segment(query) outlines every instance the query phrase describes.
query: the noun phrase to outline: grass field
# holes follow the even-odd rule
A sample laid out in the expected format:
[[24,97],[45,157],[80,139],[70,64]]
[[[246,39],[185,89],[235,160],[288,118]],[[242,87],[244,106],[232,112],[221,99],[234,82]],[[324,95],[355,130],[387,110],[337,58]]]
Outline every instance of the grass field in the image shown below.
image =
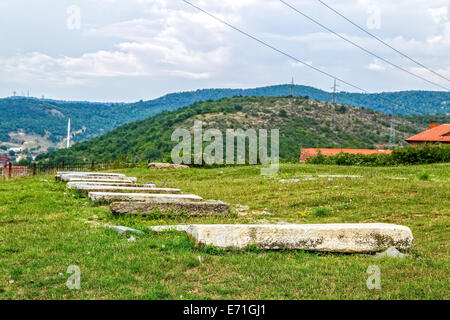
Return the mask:
[[[207,199],[219,199],[230,203],[250,206],[248,211],[234,211],[229,217],[159,219],[121,218],[111,215],[108,207],[91,204],[85,197],[66,191],[64,183],[55,182],[53,176],[40,176],[0,182],[0,299],[449,299],[450,201],[450,164],[386,168],[345,167],[295,164],[285,164],[280,167],[280,176],[261,177],[259,167],[251,166],[210,169],[193,169],[174,171],[158,171],[141,168],[116,170],[138,178],[138,182],[155,182],[158,186],[182,188],[184,192],[197,194]],[[323,254],[297,251],[221,251],[213,248],[195,249],[185,234],[176,232],[154,233],[147,230],[150,225],[189,223],[255,223],[259,222],[279,223],[380,222],[401,224],[410,227],[416,242],[405,259],[378,258],[368,255]],[[381,271],[381,290],[369,290],[366,285],[369,265],[377,265]],[[81,273],[81,290],[69,290],[66,285],[69,265],[79,266]],[[132,227],[145,231],[144,235],[134,235],[136,242],[126,241],[131,236],[103,227],[105,223]],[[325,177],[319,175],[341,175],[361,175],[357,178]],[[300,179],[299,182],[281,183],[279,179]]]

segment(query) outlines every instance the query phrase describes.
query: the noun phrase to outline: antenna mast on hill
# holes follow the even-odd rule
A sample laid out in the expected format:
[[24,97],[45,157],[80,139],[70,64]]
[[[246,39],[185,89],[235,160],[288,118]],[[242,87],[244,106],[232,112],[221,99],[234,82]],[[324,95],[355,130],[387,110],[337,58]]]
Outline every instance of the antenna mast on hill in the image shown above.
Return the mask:
[[336,121],[335,117],[336,101],[336,89],[338,85],[336,83],[336,79],[334,79],[334,84],[332,88],[333,89],[332,98],[332,103],[334,108],[332,108],[332,119],[330,125],[331,130],[334,130],[335,128]]
[[336,87],[337,87],[336,83],[336,79],[334,79],[334,84],[332,88],[333,90],[333,94],[332,99],[334,106],[336,103]]
[[70,133],[71,121],[69,117],[68,121],[68,125],[67,140],[67,148],[70,148]]
[[293,98],[294,94],[294,77],[292,77],[292,79],[290,87],[290,93]]

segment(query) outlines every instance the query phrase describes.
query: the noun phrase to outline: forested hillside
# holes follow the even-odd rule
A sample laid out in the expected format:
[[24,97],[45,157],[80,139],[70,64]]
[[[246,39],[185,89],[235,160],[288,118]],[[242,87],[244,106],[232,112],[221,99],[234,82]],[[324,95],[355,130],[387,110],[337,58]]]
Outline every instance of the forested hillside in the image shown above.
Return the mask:
[[[292,88],[288,85],[280,85],[249,89],[206,89],[189,92],[173,93],[153,100],[134,103],[98,103],[57,101],[32,98],[16,97],[0,99],[0,143],[11,141],[11,135],[20,131],[25,133],[38,135],[55,146],[67,136],[67,120],[71,117],[73,141],[77,142],[86,140],[103,134],[126,123],[145,119],[166,110],[175,110],[199,101],[217,100],[225,97],[242,96],[285,96],[290,94]],[[342,92],[337,94],[337,101],[344,104],[372,109],[385,113],[393,112],[400,115],[423,114],[450,114],[450,92],[409,91],[404,92],[366,94],[348,93]],[[311,99],[323,101],[331,101],[331,93],[305,86],[294,86],[294,96],[307,96]]]
[[[389,139],[390,116],[371,110],[352,107],[339,104],[335,107],[331,104],[302,98],[282,97],[233,97],[213,101],[197,102],[190,106],[173,111],[166,111],[148,119],[124,125],[100,137],[75,145],[69,149],[64,149],[41,156],[38,160],[54,162],[105,161],[124,159],[140,161],[149,160],[168,160],[171,151],[176,142],[171,141],[172,132],[177,128],[192,129],[195,120],[202,120],[204,129],[215,128],[224,131],[228,128],[238,129],[259,128],[280,129],[280,156],[286,160],[297,160],[302,147],[333,147],[372,148],[380,146],[387,146]],[[395,117],[396,134],[399,144],[404,143],[405,138],[422,130],[427,126]]]

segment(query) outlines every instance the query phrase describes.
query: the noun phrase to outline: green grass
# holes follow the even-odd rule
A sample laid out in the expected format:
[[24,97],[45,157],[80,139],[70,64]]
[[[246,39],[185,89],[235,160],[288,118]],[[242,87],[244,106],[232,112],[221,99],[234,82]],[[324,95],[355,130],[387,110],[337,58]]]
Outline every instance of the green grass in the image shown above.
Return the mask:
[[[108,207],[91,204],[85,197],[66,190],[63,183],[55,182],[52,176],[41,176],[0,182],[0,299],[449,299],[450,168],[448,164],[385,168],[346,167],[297,164],[281,165],[279,176],[261,177],[259,167],[254,166],[168,171],[149,170],[142,168],[117,170],[138,178],[139,182],[154,182],[160,187],[177,187],[208,199],[217,199],[250,207],[248,212],[236,211],[228,217],[189,218],[184,215],[175,215],[170,219],[157,216],[145,219],[138,217],[116,217],[110,214]],[[149,225],[184,223],[254,223],[264,219],[273,222],[319,223],[342,222],[381,222],[401,224],[410,227],[416,242],[405,259],[376,258],[366,255],[323,254],[299,251],[264,251],[253,248],[243,251],[224,251],[211,247],[195,249],[185,234],[177,232],[154,233],[148,230]],[[366,288],[367,269],[372,264],[381,268],[381,290],[370,290]],[[66,271],[70,265],[78,265],[81,271],[81,290],[69,290],[65,284],[69,276]],[[134,235],[136,242],[128,242],[128,234],[120,235],[113,230],[103,227],[105,223],[132,227],[144,231],[144,235]],[[328,174],[361,175],[361,178],[319,177]],[[279,179],[301,179],[296,183],[279,183]],[[422,180],[419,175],[425,171],[428,175],[428,180]]]

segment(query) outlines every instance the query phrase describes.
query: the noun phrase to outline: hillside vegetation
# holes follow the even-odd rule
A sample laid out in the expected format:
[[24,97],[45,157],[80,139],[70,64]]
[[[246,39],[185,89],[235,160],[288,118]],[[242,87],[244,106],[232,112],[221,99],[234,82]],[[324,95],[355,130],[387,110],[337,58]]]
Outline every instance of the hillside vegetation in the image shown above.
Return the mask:
[[[389,138],[390,116],[371,110],[345,106],[340,104],[335,107],[331,104],[302,98],[284,97],[233,97],[213,101],[199,102],[187,107],[170,112],[166,111],[148,119],[124,125],[100,137],[75,145],[69,149],[64,149],[41,156],[38,160],[47,160],[51,162],[100,161],[114,160],[119,158],[139,161],[148,160],[166,160],[176,142],[171,141],[172,132],[177,128],[192,129],[195,120],[203,120],[203,129],[216,128],[224,131],[228,128],[280,129],[280,157],[285,160],[298,160],[301,147],[328,147],[371,148],[387,145]],[[400,143],[406,138],[424,129],[424,126],[401,118],[395,118],[396,137]]]
[[[10,134],[22,133],[42,136],[44,141],[41,147],[52,143],[54,148],[62,145],[67,134],[67,120],[71,117],[73,141],[80,142],[103,134],[126,123],[144,119],[166,110],[175,110],[199,101],[216,100],[226,97],[241,96],[284,96],[289,95],[291,89],[289,85],[279,85],[250,89],[207,89],[188,92],[173,93],[153,100],[130,103],[100,103],[57,101],[52,100],[20,97],[15,97],[0,99],[0,142],[12,142]],[[446,92],[410,91],[401,92],[368,94],[362,94],[341,92],[337,94],[337,101],[344,104],[373,109],[385,113],[393,112],[397,114],[407,115],[418,114],[450,114],[450,93]],[[294,96],[307,96],[311,99],[323,101],[331,101],[331,93],[306,86],[294,86]],[[13,141],[20,145],[27,141]]]

